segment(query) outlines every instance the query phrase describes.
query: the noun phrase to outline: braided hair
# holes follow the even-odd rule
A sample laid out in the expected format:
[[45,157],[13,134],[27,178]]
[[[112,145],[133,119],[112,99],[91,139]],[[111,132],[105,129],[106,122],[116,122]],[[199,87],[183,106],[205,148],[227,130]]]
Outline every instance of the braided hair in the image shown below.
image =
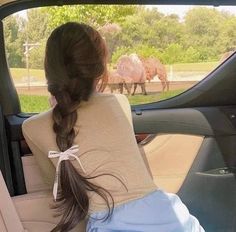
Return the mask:
[[[53,119],[53,129],[56,135],[56,142],[61,152],[66,150],[72,146],[75,136],[80,132],[75,130],[75,125],[78,115],[77,109],[79,108],[81,101],[87,101],[95,88],[95,83],[101,80],[101,89],[104,88],[107,79],[106,58],[106,47],[104,41],[98,32],[88,25],[70,22],[60,26],[52,32],[47,42],[45,60],[45,72],[49,91],[56,99],[57,103],[53,109],[52,117]],[[105,202],[109,210],[107,214],[111,214],[114,206],[114,202],[110,193],[105,189],[90,182],[91,177],[85,177],[75,169],[69,160],[65,160],[61,162],[60,181],[60,189],[55,207],[62,215],[61,219],[52,232],[62,231],[64,232],[69,231],[88,215],[89,203],[88,191],[92,191],[99,195]],[[109,203],[109,198],[112,198],[112,207]]]

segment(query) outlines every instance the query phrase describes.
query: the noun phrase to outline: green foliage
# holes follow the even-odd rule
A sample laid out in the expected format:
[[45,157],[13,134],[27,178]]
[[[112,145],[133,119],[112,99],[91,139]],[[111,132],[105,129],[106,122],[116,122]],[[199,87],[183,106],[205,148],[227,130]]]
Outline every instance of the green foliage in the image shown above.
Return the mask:
[[221,51],[227,52],[228,51],[235,50],[236,48],[236,29],[235,31],[236,25],[236,17],[234,16],[228,16],[224,23],[224,30],[222,32],[221,42]]
[[35,69],[42,69],[43,67],[43,62],[45,50],[46,40],[48,37],[50,33],[50,31],[48,27],[48,15],[47,11],[44,10],[46,9],[37,8],[36,9],[32,9],[27,11],[27,15],[28,19],[25,29],[25,31],[26,37],[29,43],[38,43],[39,45],[34,47],[29,53],[29,67]]
[[184,33],[184,27],[182,23],[179,20],[178,16],[176,17],[173,16],[175,15],[169,15],[171,16],[166,16],[162,18],[158,21],[154,23],[152,27],[155,32],[155,36],[156,40],[153,45],[155,46],[157,45],[163,49],[166,49],[169,45],[173,43],[177,43],[180,44]]
[[[51,30],[65,22],[72,21],[87,23],[98,29],[106,41],[109,52],[108,62],[116,63],[118,58],[124,54],[136,53],[140,56],[145,57],[155,57],[161,60],[165,64],[216,61],[220,59],[221,55],[236,48],[236,16],[210,8],[202,7],[194,7],[188,11],[182,22],[176,14],[166,16],[158,11],[158,8],[147,8],[143,6],[125,5],[89,5],[77,5],[31,9],[27,11],[28,20],[25,20],[15,15],[9,17],[4,20],[6,51],[8,62],[10,67],[26,67],[23,44],[28,40],[29,43],[39,43],[39,47],[34,47],[29,53],[29,60],[30,68],[43,68],[43,63],[46,40]],[[110,23],[116,24],[121,29],[110,34],[103,30],[104,26]]]
[[44,57],[46,44],[46,40],[42,39],[39,43],[39,46],[33,47],[35,48],[31,50],[29,54],[29,64],[30,68],[37,69],[43,69],[44,67]]
[[162,62],[163,60],[162,53],[159,51],[154,47],[150,47],[144,44],[140,44],[135,47],[118,47],[114,53],[113,52],[112,59],[112,63],[115,64],[119,58],[121,56],[125,54],[129,55],[133,53],[139,54],[137,55],[140,57],[146,58],[149,57],[154,57],[160,59]]
[[10,16],[5,19],[4,20],[4,35],[5,39],[6,55],[8,62],[9,66],[12,67],[21,67],[24,65],[23,60],[23,39],[22,32],[24,24],[25,23],[23,19],[17,16]]
[[145,44],[139,44],[133,51],[133,53],[137,53],[140,57],[148,58],[149,57],[154,57],[159,59],[162,60],[162,54],[157,48],[153,46],[149,46]]
[[165,63],[171,64],[176,63],[181,63],[183,60],[183,52],[184,54],[183,48],[182,46],[178,44],[173,43],[169,45],[166,49],[164,53],[163,57],[165,61]]
[[26,37],[30,43],[36,43],[46,39],[49,36],[50,32],[49,28],[48,27],[48,14],[46,10],[42,8],[36,8],[27,11],[27,19],[28,17],[27,23],[25,29]]
[[216,60],[218,54],[223,53],[224,49],[222,46],[222,41],[221,39],[225,29],[224,26],[224,21],[226,20],[226,16],[218,10],[201,7],[197,7],[188,11],[185,18],[186,31],[188,35],[187,38],[186,44],[193,47],[193,48],[197,49],[200,54],[199,59],[201,61],[212,60]]
[[24,20],[23,18],[14,15],[10,16],[4,20],[5,37],[7,58],[10,67],[20,67],[22,68],[26,66],[25,61],[25,56],[24,52],[25,52],[24,44],[28,41],[29,44],[35,43],[39,43],[41,45],[38,47],[34,47],[29,53],[29,66],[32,68],[43,68],[43,60],[45,49],[45,41],[49,34],[50,33],[47,26],[48,22],[48,16],[46,12],[39,8],[36,9],[32,9],[27,11],[27,16],[28,20]]
[[176,43],[174,44],[170,44],[165,50],[162,56],[163,61],[167,64],[182,63],[194,63],[199,61],[200,59],[200,52],[196,49],[191,46],[186,49],[184,49],[180,44],[176,44]]
[[66,22],[72,21],[77,22],[82,22],[90,25],[98,29],[100,27],[108,23],[115,22],[119,23],[125,20],[125,16],[134,14],[136,11],[136,6],[132,5],[128,6],[112,5],[92,5],[80,5],[56,7],[51,7],[47,9],[49,16],[49,25],[51,29],[52,29]]
[[196,49],[191,46],[187,48],[187,51],[186,49],[184,53],[183,51],[183,54],[182,61],[188,63],[192,63],[196,62],[200,60],[200,52]]

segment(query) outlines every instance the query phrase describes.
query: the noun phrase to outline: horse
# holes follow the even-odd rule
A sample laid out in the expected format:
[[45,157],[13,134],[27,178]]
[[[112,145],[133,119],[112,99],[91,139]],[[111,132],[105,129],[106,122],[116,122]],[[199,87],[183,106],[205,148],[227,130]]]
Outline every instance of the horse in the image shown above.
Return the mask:
[[110,89],[111,93],[113,93],[113,91],[118,89],[121,94],[123,94],[123,91],[125,88],[129,96],[131,93],[131,92],[133,81],[131,78],[122,76],[116,71],[118,70],[114,70],[108,73],[108,86]]
[[169,83],[165,66],[161,63],[159,59],[155,58],[148,57],[150,58],[141,58],[141,60],[145,69],[146,73],[146,77],[149,82],[157,75],[157,76],[161,82],[162,86],[162,92],[164,92],[166,88],[167,92],[169,89]]
[[131,79],[134,85],[134,90],[132,94],[133,95],[134,95],[138,84],[139,85],[141,86],[142,94],[147,95],[145,84],[146,80],[146,75],[144,67],[141,61],[137,55],[136,54],[135,54],[128,55],[123,55],[118,59],[117,66],[117,73],[122,76],[122,77],[127,78],[127,77]]

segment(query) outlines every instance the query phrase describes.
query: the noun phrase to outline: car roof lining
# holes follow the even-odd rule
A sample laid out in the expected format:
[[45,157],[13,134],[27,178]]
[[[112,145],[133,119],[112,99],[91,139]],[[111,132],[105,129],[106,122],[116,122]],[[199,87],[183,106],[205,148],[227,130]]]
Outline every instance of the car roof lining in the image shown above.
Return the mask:
[[22,10],[36,7],[49,6],[53,6],[57,5],[60,6],[64,5],[81,4],[118,4],[122,5],[133,4],[139,5],[137,4],[146,5],[156,5],[154,4],[161,5],[210,5],[215,6],[232,5],[236,5],[236,4],[235,0],[178,0],[178,2],[175,1],[177,0],[118,0],[120,1],[114,0],[16,0],[0,0],[0,19],[2,19],[12,14]]
[[[41,4],[48,3],[54,3],[64,4],[68,2],[86,3],[103,4],[110,3],[114,4],[118,4],[122,3],[123,5],[124,3],[133,4],[174,4],[178,5],[183,4],[189,4],[193,5],[195,4],[200,5],[198,4],[205,5],[230,5],[234,5],[235,4],[234,0],[178,0],[178,4],[175,0],[123,0],[119,0],[119,2],[115,0],[86,0],[82,1],[74,0],[49,0],[45,1],[40,0]],[[31,1],[30,0],[5,0],[0,0],[0,5],[3,5],[14,2],[22,2],[26,3]],[[32,1],[36,1],[35,0],[31,0]]]

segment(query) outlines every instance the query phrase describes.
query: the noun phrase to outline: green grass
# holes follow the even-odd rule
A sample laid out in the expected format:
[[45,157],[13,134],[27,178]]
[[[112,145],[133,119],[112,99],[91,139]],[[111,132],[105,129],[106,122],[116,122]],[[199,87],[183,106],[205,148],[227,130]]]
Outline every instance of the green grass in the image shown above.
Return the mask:
[[[48,97],[46,96],[24,95],[20,95],[20,100],[22,112],[30,112],[34,113],[41,112],[48,110],[50,107],[48,101]],[[153,94],[145,95],[147,96],[142,95],[128,96],[128,99],[131,105],[135,105],[147,103],[154,102],[170,98],[179,94],[185,90],[182,89],[180,90],[175,90],[162,93]]]
[[136,94],[138,95],[131,96],[127,96],[128,99],[131,105],[145,104],[146,103],[155,102],[159,100],[159,94],[150,94],[145,96],[140,94]]
[[[27,79],[28,74],[27,73],[27,69],[21,68],[10,68],[10,70],[12,77],[14,81],[19,81],[17,82],[24,80],[22,79]],[[45,79],[44,70],[36,69],[30,69],[30,76],[39,81],[44,81]]]
[[129,101],[131,105],[135,105],[148,103],[155,102],[167,99],[175,96],[185,91],[184,89],[179,89],[181,90],[173,90],[166,92],[161,93],[149,94],[145,96],[140,94],[139,95],[131,96],[127,96]]
[[[219,63],[220,62],[206,62],[202,63],[186,63],[174,64],[172,65],[173,69],[173,72],[204,72],[202,73],[208,72],[214,69]],[[27,69],[21,68],[11,68],[10,70],[14,81],[17,82],[26,81],[27,77]],[[32,81],[36,80],[39,81],[45,81],[45,78],[44,71],[39,69],[30,69],[31,82]],[[170,70],[170,65],[166,65],[167,72],[168,71]]]
[[[198,72],[207,72],[211,71],[219,65],[219,62],[203,62],[201,63],[186,63],[174,64],[172,65],[173,69],[173,72],[193,72],[191,71]],[[166,69],[168,70],[170,69],[170,65],[166,65]]]
[[186,90],[187,89],[177,89],[179,90],[174,90],[166,92],[161,93],[158,100],[160,101],[163,100],[170,98],[171,98],[178,95]]
[[49,109],[48,97],[47,96],[43,96],[27,95],[19,95],[21,107],[22,112],[33,113],[37,112],[36,113],[45,111]]

